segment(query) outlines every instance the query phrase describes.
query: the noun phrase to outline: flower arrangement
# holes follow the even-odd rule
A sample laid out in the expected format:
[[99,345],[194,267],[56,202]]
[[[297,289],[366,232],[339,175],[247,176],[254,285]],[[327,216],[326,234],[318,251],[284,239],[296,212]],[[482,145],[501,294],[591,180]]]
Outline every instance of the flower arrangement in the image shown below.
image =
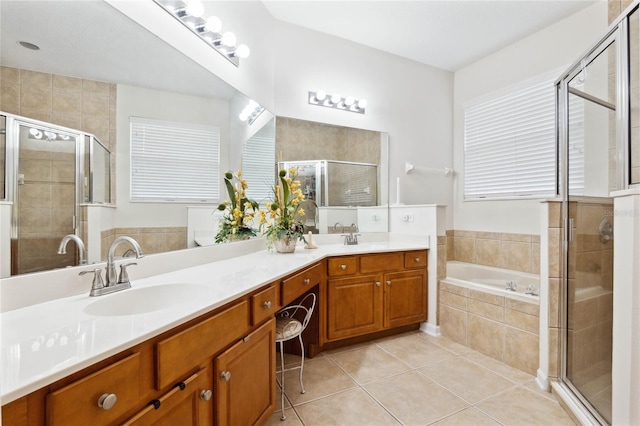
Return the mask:
[[248,186],[246,181],[242,177],[242,172],[233,173],[228,170],[224,176],[224,182],[230,199],[218,206],[218,211],[225,211],[224,215],[220,220],[219,230],[215,238],[216,243],[238,240],[247,239],[256,235],[256,230],[251,227],[256,213],[259,209],[258,203],[246,197],[245,192]]
[[[300,182],[296,180],[297,174],[297,168],[291,168],[287,177],[287,170],[280,170],[278,175],[279,183],[272,188],[273,195],[273,199],[267,202],[267,211],[260,210],[259,222],[262,231],[266,237],[268,249],[271,249],[275,243],[277,251],[293,251],[297,240],[305,241],[304,236],[304,225],[298,218],[305,215],[305,213],[300,204],[306,198],[302,192]],[[290,248],[288,249],[280,249],[281,244]]]

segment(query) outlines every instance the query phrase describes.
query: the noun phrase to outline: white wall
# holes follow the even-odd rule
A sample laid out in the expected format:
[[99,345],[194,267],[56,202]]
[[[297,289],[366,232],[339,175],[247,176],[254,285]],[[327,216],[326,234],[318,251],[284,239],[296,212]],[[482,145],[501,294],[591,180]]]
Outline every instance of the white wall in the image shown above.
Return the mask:
[[[452,178],[444,176],[444,167],[452,167],[452,107],[453,73],[445,71],[338,38],[278,21],[276,29],[275,115],[357,128],[387,132],[390,136],[390,178],[394,183],[397,176],[401,177],[402,202],[406,204],[433,204],[452,205]],[[320,90],[367,99],[368,104],[365,115],[309,105],[307,95],[309,90]],[[404,170],[406,160],[415,163],[415,170],[407,176]],[[390,187],[390,200],[396,201],[396,184]],[[430,171],[425,168],[442,169],[442,173]],[[452,216],[449,212],[448,225],[452,224]]]
[[594,5],[470,65],[456,72],[454,76],[453,115],[453,150],[455,175],[453,212],[455,229],[535,234],[540,233],[539,209],[539,200],[482,201],[463,202],[463,149],[464,137],[463,104],[474,98],[529,79],[558,68],[567,67],[603,35],[607,27],[607,2],[599,1]]
[[[175,203],[130,203],[130,130],[129,118],[132,116],[179,122],[208,125],[219,127],[221,135],[221,170],[226,171],[229,167],[228,159],[229,105],[227,101],[204,98],[123,85],[117,85],[117,115],[116,119],[117,133],[116,168],[116,202],[118,207],[115,218],[115,227],[170,227],[187,226],[187,204]],[[220,181],[220,188],[223,192],[222,175]]]

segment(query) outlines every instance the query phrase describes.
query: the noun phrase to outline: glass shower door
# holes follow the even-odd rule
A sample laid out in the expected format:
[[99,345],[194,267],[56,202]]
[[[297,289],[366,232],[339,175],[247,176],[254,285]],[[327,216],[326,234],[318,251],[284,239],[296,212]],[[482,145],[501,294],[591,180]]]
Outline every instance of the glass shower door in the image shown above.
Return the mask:
[[18,123],[17,189],[13,215],[12,248],[12,275],[76,265],[76,251],[70,242],[66,255],[57,254],[60,241],[67,234],[75,234],[77,197],[76,190],[76,147],[79,135],[70,134],[54,128],[41,127],[24,123]]
[[564,164],[566,168],[564,215],[568,229],[564,272],[565,294],[565,310],[563,380],[601,422],[611,423],[612,322],[613,312],[613,199],[609,197],[610,192],[617,189],[619,172],[617,168],[617,144],[618,102],[616,88],[616,67],[617,43],[613,34],[600,48],[582,62],[582,66],[569,78],[566,95],[567,141]]

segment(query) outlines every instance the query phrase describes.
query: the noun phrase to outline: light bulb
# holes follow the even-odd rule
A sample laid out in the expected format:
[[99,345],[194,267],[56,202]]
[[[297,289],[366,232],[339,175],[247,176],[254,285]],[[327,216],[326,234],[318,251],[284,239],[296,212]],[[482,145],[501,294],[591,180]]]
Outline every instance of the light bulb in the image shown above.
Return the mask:
[[352,96],[347,96],[344,102],[345,106],[350,106],[354,104],[355,100]]
[[194,17],[200,17],[203,15],[204,11],[204,6],[200,0],[191,0],[187,3],[186,10],[185,8],[186,13]]
[[33,137],[37,139],[41,139],[43,135],[41,131],[37,129],[33,128],[32,127],[29,131],[29,132]]
[[222,44],[228,47],[231,47],[235,45],[236,41],[236,37],[234,33],[230,32],[225,32],[222,36],[221,40]]
[[248,57],[250,53],[250,50],[247,45],[243,44],[241,44],[236,48],[235,52],[235,56],[236,56],[243,59]]
[[239,119],[242,121],[246,121],[248,118],[248,114],[244,113],[246,112],[244,110],[243,113],[242,111],[240,115],[239,113]]
[[205,29],[210,32],[219,33],[222,27],[222,23],[220,19],[215,16],[211,16],[207,18],[205,25]]
[[318,102],[322,102],[326,97],[327,96],[326,92],[322,91],[323,90],[318,90],[315,95],[315,97]]
[[258,107],[258,103],[256,101],[252,100],[250,100],[248,104],[249,109],[253,110],[254,109],[257,107]]
[[341,101],[342,97],[338,94],[333,94],[330,100],[332,104],[337,104]]
[[359,109],[363,109],[366,108],[367,104],[367,103],[366,99],[360,99],[357,104],[357,106]]

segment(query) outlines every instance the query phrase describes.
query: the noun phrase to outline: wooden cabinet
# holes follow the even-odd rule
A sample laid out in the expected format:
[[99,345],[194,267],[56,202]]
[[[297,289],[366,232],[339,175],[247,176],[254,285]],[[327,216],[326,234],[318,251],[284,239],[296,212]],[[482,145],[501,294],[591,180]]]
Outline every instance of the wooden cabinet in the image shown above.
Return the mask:
[[212,382],[211,367],[204,367],[183,381],[176,383],[172,389],[157,399],[150,401],[144,409],[130,419],[123,423],[123,426],[145,426],[149,425],[160,426],[187,425],[200,426],[213,424]]
[[232,425],[251,425],[264,423],[274,410],[275,406],[275,319],[271,319],[255,331],[215,358],[215,366],[216,422],[217,426]]
[[[427,321],[427,290],[426,249],[417,251],[385,253],[330,258],[327,264],[327,273],[329,277],[327,284],[327,341],[333,341],[416,323]],[[343,269],[340,265],[351,265]]]
[[281,292],[282,296],[282,301],[281,305],[285,306],[289,304],[299,296],[307,292],[315,286],[324,281],[323,268],[323,263],[317,263],[283,280]]

